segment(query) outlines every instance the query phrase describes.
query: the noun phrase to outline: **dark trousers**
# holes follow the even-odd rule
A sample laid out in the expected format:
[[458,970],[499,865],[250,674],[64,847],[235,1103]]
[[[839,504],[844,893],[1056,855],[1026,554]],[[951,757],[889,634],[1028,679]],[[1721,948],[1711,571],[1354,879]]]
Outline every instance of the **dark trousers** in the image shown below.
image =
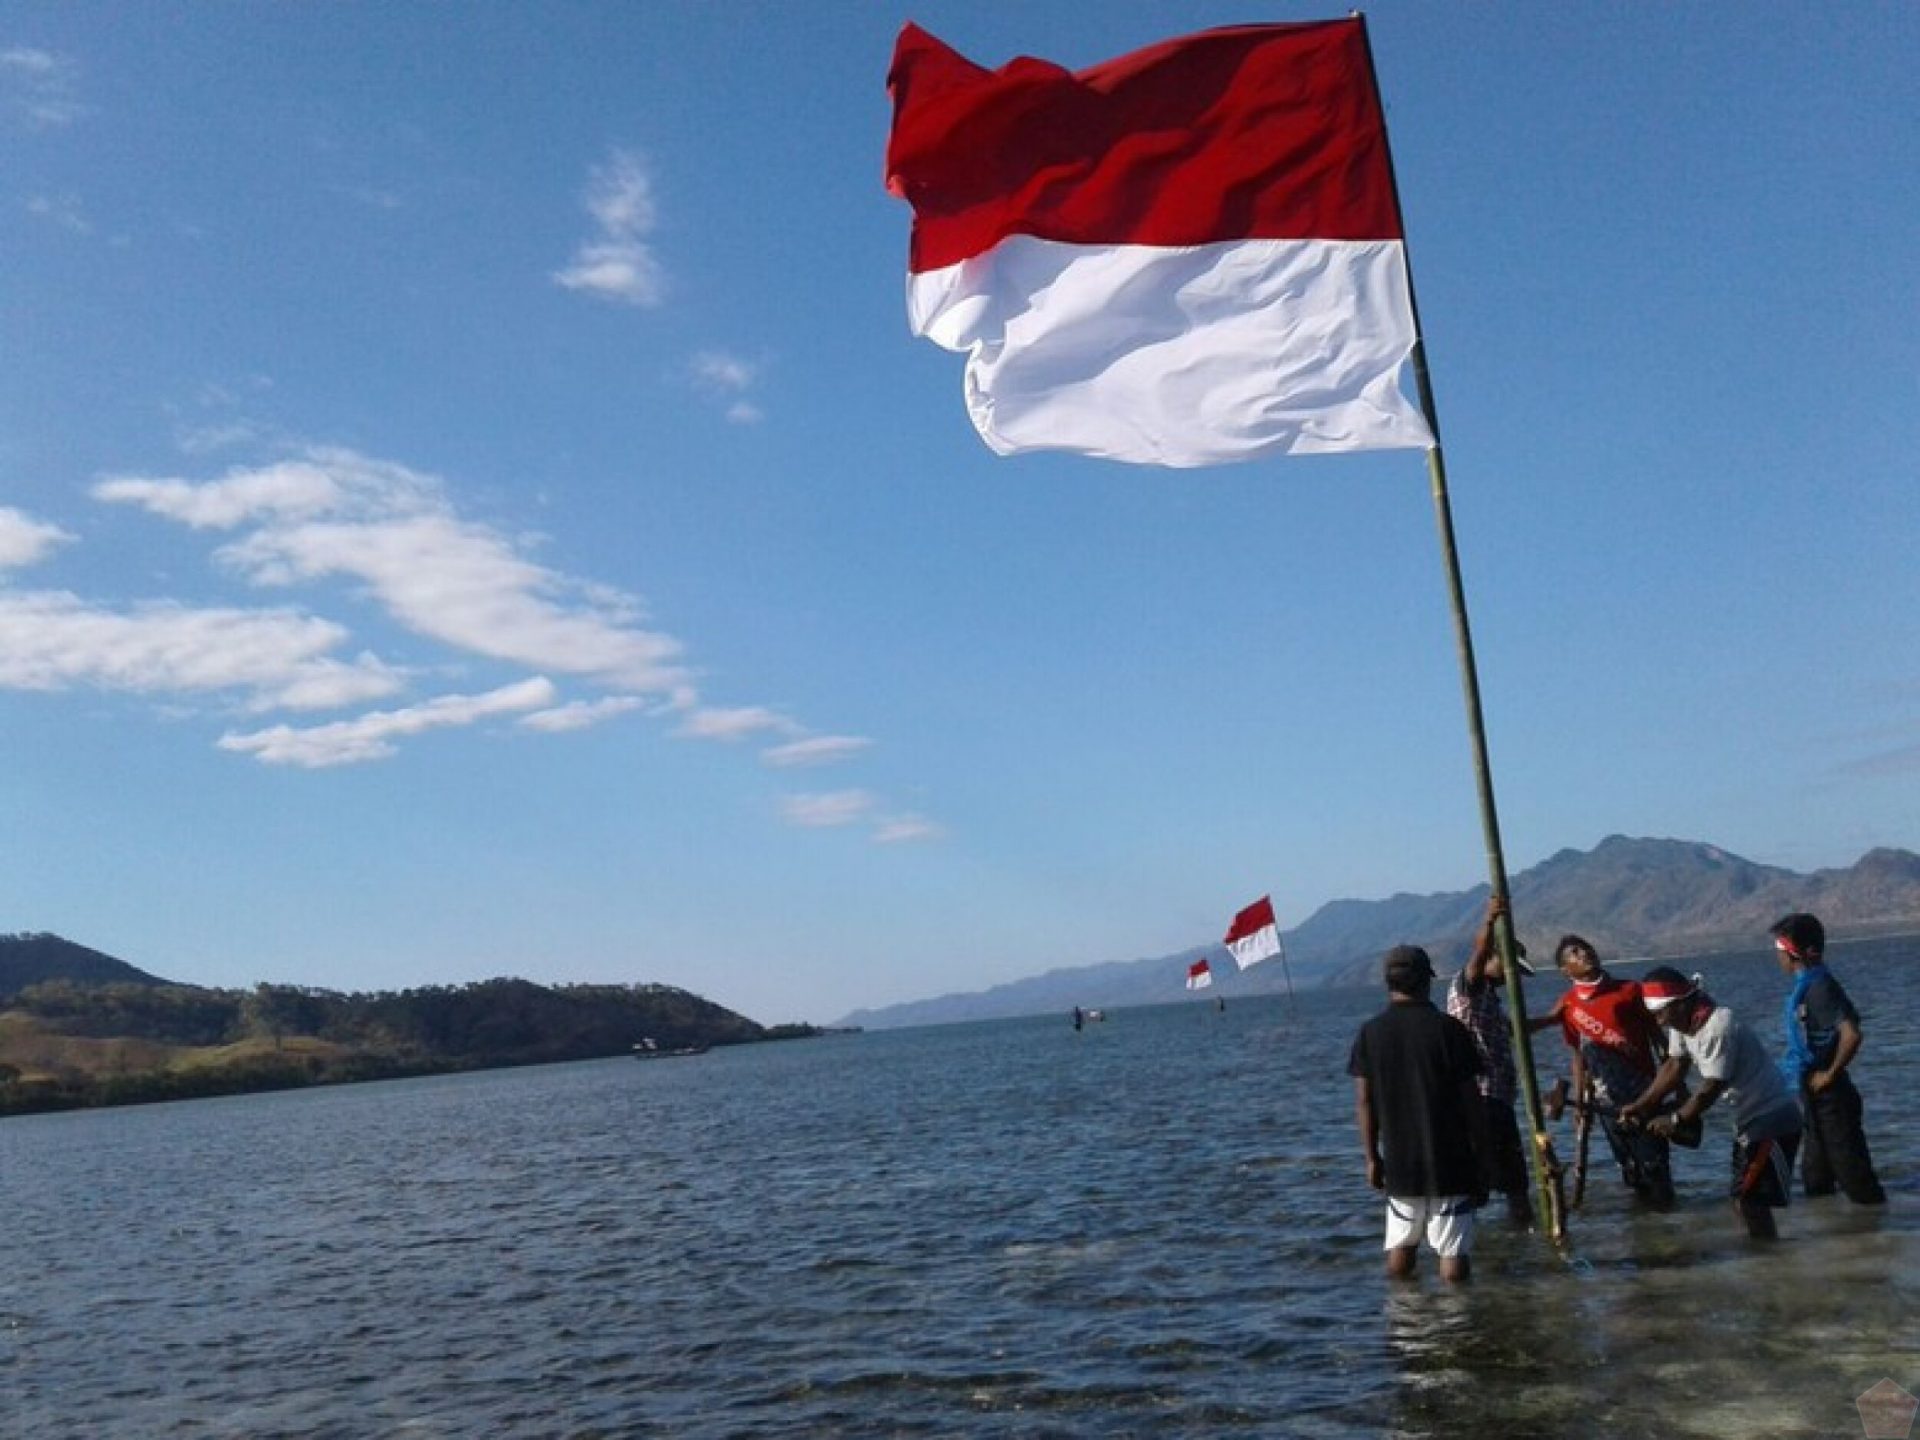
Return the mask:
[[1602,1115],[1599,1120],[1626,1185],[1644,1198],[1658,1205],[1670,1205],[1674,1199],[1669,1145],[1666,1140],[1653,1136],[1643,1128],[1627,1129],[1610,1115]]
[[1510,1212],[1518,1216],[1532,1215],[1528,1165],[1522,1146],[1512,1101],[1483,1098],[1487,1122],[1488,1150],[1481,1156],[1483,1182],[1489,1193],[1505,1194]]
[[1801,1165],[1804,1194],[1811,1197],[1833,1194],[1837,1187],[1857,1204],[1883,1204],[1886,1197],[1875,1173],[1862,1124],[1862,1101],[1849,1076],[1844,1071],[1826,1090],[1814,1095],[1803,1086],[1801,1094],[1804,1134]]

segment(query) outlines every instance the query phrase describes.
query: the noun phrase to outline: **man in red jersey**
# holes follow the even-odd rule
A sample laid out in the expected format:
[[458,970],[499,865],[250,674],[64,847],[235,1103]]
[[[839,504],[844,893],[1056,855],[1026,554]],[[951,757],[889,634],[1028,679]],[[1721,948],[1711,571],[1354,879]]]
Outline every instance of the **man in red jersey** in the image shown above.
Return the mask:
[[1641,1095],[1652,1082],[1666,1053],[1660,1026],[1645,1003],[1639,983],[1614,977],[1602,967],[1592,944],[1579,935],[1568,934],[1558,942],[1555,961],[1571,986],[1546,1017],[1532,1023],[1539,1029],[1557,1022],[1571,1053],[1572,1095],[1591,1101],[1627,1186],[1654,1208],[1667,1209],[1675,1202],[1668,1141],[1641,1127],[1623,1124],[1615,1112]]

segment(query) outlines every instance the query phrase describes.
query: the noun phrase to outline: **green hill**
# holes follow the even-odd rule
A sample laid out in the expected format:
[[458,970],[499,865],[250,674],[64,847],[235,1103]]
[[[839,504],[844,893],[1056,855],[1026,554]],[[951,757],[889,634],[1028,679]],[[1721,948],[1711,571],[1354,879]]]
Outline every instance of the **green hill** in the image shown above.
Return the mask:
[[159,987],[170,983],[113,957],[49,933],[0,934],[0,1002],[11,998],[29,986],[53,979],[93,985],[121,983]]
[[362,995],[280,984],[231,991],[175,984],[54,935],[30,935],[0,940],[0,1114],[625,1055],[646,1039],[662,1050],[698,1049],[814,1033],[806,1026],[768,1028],[682,989],[659,984],[546,986],[515,978]]

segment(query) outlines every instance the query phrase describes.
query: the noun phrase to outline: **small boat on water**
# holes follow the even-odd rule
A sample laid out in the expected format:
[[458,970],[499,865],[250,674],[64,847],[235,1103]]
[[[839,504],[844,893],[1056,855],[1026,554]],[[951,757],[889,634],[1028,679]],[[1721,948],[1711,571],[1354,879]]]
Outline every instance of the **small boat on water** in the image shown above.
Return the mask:
[[710,1046],[703,1044],[696,1044],[669,1048],[660,1046],[652,1037],[644,1037],[632,1046],[633,1058],[643,1060],[692,1056],[706,1053]]

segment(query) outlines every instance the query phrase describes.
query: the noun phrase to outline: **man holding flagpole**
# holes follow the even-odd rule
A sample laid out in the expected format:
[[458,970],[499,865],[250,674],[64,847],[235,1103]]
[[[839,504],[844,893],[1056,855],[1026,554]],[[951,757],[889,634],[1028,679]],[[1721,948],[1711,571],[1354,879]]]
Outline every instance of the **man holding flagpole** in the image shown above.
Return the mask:
[[[1477,1087],[1485,1116],[1487,1144],[1482,1153],[1484,1187],[1506,1195],[1509,1218],[1517,1224],[1531,1224],[1534,1211],[1528,1196],[1527,1167],[1513,1111],[1519,1082],[1503,997],[1508,971],[1492,940],[1493,927],[1507,912],[1507,902],[1497,897],[1489,902],[1487,913],[1475,937],[1468,961],[1449,983],[1446,1000],[1447,1013],[1463,1024],[1472,1036],[1481,1061]],[[1526,975],[1535,972],[1516,952],[1512,963]]]

